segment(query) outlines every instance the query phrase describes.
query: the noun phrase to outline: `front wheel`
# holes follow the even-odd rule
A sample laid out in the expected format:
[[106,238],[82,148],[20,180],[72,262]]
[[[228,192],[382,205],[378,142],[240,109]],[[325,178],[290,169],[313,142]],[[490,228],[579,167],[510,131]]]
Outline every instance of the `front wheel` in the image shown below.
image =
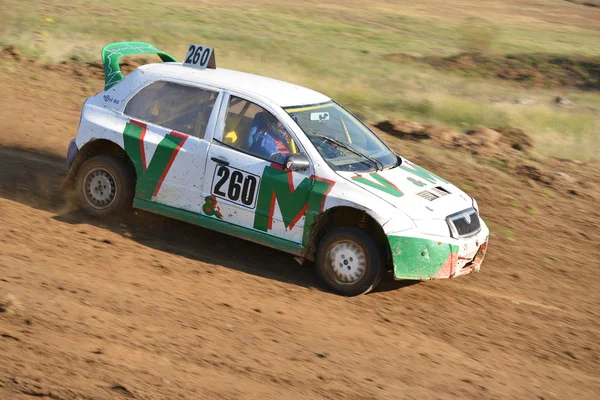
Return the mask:
[[317,250],[316,265],[319,275],[331,289],[342,295],[349,296],[355,296],[369,292],[378,285],[382,277],[384,268],[384,252],[381,245],[371,238],[367,232],[361,229],[353,227],[335,228],[322,239]]
[[83,164],[78,172],[76,187],[82,209],[88,214],[94,217],[104,217],[114,213],[120,213],[131,207],[133,199],[135,186],[135,181],[131,172],[125,163],[114,157],[106,155],[102,155],[91,158]]

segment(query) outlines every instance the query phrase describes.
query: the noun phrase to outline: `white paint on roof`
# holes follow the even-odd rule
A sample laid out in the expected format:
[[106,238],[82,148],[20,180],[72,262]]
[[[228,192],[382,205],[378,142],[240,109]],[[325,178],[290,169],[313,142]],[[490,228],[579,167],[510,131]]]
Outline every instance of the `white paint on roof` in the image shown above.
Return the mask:
[[294,84],[266,77],[222,68],[201,70],[184,66],[180,63],[156,63],[144,65],[138,68],[145,74],[155,74],[157,78],[170,78],[183,80],[202,85],[206,85],[236,92],[243,96],[266,99],[282,107],[316,104],[330,101],[330,98],[316,91]]

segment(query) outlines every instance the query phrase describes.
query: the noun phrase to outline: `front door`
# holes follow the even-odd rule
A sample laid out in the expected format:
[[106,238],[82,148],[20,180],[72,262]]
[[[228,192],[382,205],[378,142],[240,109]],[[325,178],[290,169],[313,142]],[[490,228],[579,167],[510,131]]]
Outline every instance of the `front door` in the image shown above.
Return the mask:
[[202,188],[209,142],[205,140],[206,133],[214,124],[216,117],[211,117],[219,93],[174,82],[157,81],[140,90],[127,104],[124,114],[128,119],[124,134],[124,144],[126,152],[133,161],[137,173],[136,199],[155,202],[199,213],[202,206]]
[[204,205],[202,211],[204,215],[303,245],[307,244],[310,232],[308,228],[322,210],[324,197],[331,187],[332,183],[314,178],[310,171],[286,171],[283,166],[287,156],[301,152],[290,133],[273,114],[256,104],[242,98],[231,96],[228,102],[223,132],[215,132],[215,137],[209,151],[204,185],[205,193]]

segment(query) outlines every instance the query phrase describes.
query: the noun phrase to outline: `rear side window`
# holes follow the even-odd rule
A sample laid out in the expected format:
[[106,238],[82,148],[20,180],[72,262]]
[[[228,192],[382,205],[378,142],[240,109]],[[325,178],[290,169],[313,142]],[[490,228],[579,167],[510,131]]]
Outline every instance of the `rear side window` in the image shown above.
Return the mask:
[[218,93],[194,87],[186,86],[171,82],[158,81],[142,89],[130,100],[125,109],[125,114],[131,117],[155,124],[200,138],[204,137],[208,122],[217,97]]

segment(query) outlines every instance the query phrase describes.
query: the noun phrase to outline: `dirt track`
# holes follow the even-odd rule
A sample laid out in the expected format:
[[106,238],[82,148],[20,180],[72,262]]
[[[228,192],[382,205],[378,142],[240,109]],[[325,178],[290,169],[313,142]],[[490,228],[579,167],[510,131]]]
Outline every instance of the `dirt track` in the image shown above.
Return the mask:
[[53,399],[178,398],[328,398],[333,399],[464,398],[593,399],[600,393],[600,286],[597,279],[600,255],[599,165],[552,161],[540,164],[549,175],[566,174],[550,186],[490,166],[478,165],[468,156],[383,136],[400,153],[454,181],[476,196],[494,235],[481,273],[454,280],[414,284],[385,282],[381,291],[357,298],[342,298],[326,292],[310,268],[298,266],[288,255],[196,227],[139,212],[117,221],[97,221],[81,215],[57,189],[65,172],[63,155],[69,139],[75,134],[81,103],[101,81],[85,76],[65,82],[65,71],[50,71],[35,65],[1,61],[0,72],[0,280],[0,398],[15,399],[42,396]]

